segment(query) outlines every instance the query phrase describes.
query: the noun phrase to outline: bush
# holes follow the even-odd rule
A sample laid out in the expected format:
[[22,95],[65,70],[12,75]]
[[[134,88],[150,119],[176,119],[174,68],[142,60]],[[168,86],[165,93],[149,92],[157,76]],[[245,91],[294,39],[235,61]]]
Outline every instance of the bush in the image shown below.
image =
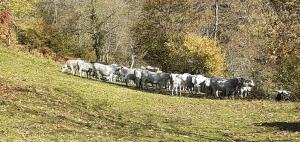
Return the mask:
[[186,34],[184,40],[183,47],[187,52],[187,61],[189,65],[188,68],[190,69],[191,73],[197,73],[206,74],[212,76],[223,76],[224,74],[224,55],[221,50],[221,49],[216,46],[217,45],[215,41],[210,39],[207,37],[199,37],[193,34]]

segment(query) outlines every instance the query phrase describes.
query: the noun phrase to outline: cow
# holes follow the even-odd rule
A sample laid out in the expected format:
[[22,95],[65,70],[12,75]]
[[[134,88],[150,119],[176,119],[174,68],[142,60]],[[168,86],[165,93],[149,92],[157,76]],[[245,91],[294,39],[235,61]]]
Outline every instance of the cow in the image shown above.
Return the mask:
[[170,79],[170,76],[167,74],[160,72],[154,72],[146,70],[143,70],[141,73],[142,77],[141,75],[141,84],[142,82],[141,86],[146,88],[146,89],[148,88],[147,84],[149,83],[157,85],[156,86],[156,89],[158,85],[160,89],[162,85],[166,85],[168,80]]
[[213,95],[215,95],[215,97],[219,97],[219,91],[222,91],[225,96],[228,97],[229,97],[236,94],[243,86],[245,79],[243,78],[238,77],[238,78],[229,79],[229,80],[222,78],[212,78],[211,81],[211,87]]
[[72,72],[70,73],[74,75],[76,74],[76,73],[79,69],[78,64],[80,63],[84,63],[84,61],[80,59],[75,59],[77,60],[67,60],[65,64],[62,66],[61,71],[61,72],[66,73]]
[[121,78],[125,81],[126,85],[127,87],[128,85],[128,83],[130,80],[135,81],[135,75],[134,73],[135,69],[131,69],[126,67],[121,67],[117,72],[117,73],[119,76]]
[[277,101],[281,101],[288,100],[290,97],[291,92],[287,91],[288,90],[284,90],[280,89],[282,90],[275,90],[273,91],[277,92],[277,95],[275,99]]
[[98,63],[94,63],[93,65],[95,74],[99,80],[101,75],[103,79],[104,78],[108,79],[111,82],[115,82],[116,80],[114,79],[115,77],[116,72],[121,68],[119,67],[108,65],[106,65]]
[[134,72],[134,76],[135,80],[134,81],[136,85],[137,88],[142,88],[142,82],[141,84],[142,77],[142,73],[143,69],[135,69]]
[[168,85],[171,85],[169,83],[171,79],[170,77],[170,73],[166,73],[161,71],[157,71],[157,72],[159,75],[161,79],[160,82],[160,84],[162,87],[163,85],[166,90],[168,87]]
[[154,72],[160,71],[161,70],[157,67],[147,66],[146,69],[147,70]]
[[188,77],[192,75],[188,73],[183,73],[185,74],[179,74],[178,77],[181,78],[182,82],[181,84],[182,90],[186,91],[185,90],[187,89],[188,83],[192,83],[187,81],[192,81],[187,79],[191,79]]
[[[171,90],[170,88],[172,96],[174,95],[174,90],[175,92],[175,93],[178,97],[178,95],[181,96],[181,90],[183,81],[181,77],[180,78],[180,74],[172,74],[170,75],[171,81]],[[178,93],[179,90],[179,95]]]
[[209,81],[207,77],[205,77],[202,75],[193,75],[192,77],[192,81],[193,87],[196,89],[193,89],[197,92],[196,93],[200,91],[202,86],[203,86],[204,83],[205,87],[209,87],[209,85],[207,85],[206,86],[205,81]]
[[240,90],[239,94],[241,98],[246,98],[249,94],[249,93],[252,89],[254,86],[254,81],[252,80],[245,80],[244,84],[243,85]]
[[78,63],[79,73],[80,77],[82,77],[84,72],[86,73],[88,79],[89,78],[90,78],[94,72],[94,68],[92,63],[80,62]]

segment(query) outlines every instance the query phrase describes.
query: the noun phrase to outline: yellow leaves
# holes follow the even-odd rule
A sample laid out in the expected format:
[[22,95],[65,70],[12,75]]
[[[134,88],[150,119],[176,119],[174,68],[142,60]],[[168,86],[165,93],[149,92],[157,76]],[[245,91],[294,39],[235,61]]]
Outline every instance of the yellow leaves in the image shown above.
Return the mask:
[[10,3],[10,7],[13,13],[16,18],[22,18],[32,12],[33,12],[34,8],[33,4],[34,5],[37,1],[38,0],[25,0],[27,1],[21,0],[10,0],[9,5]]
[[186,48],[189,52],[189,57],[197,61],[197,68],[199,68],[202,70],[206,71],[208,75],[215,76],[222,76],[224,73],[224,58],[225,58],[220,48],[217,47],[217,43],[213,40],[212,40],[207,37],[199,37],[196,35],[192,34],[188,34],[185,37],[184,44],[183,44],[185,49]]

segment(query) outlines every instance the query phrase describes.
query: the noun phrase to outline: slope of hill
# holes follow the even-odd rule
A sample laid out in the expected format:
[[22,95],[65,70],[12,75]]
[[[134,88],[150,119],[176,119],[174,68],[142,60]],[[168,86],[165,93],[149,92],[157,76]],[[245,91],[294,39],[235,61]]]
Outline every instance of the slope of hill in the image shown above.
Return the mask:
[[0,141],[57,141],[61,140],[78,141],[192,141],[273,141],[277,140],[300,141],[300,105],[297,103],[281,103],[266,101],[224,100],[216,100],[193,98],[175,97],[152,93],[148,93],[119,85],[111,84],[103,82],[85,79],[70,75],[60,73],[60,64],[48,59],[17,51],[14,49],[0,48]]

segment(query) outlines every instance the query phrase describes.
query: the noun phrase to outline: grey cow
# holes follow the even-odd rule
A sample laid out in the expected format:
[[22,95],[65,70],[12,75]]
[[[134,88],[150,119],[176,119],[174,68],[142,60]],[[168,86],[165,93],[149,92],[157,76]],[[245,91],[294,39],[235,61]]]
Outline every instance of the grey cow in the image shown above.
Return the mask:
[[156,89],[158,84],[159,88],[161,88],[162,85],[166,85],[168,80],[170,79],[170,75],[162,72],[152,72],[147,70],[143,70],[141,75],[141,83],[142,89],[143,87],[148,88],[147,84],[149,83],[156,84]]
[[103,79],[104,77],[110,81],[111,82],[115,82],[114,78],[115,74],[120,68],[120,67],[108,65],[106,65],[98,63],[94,63],[93,65],[94,69],[94,71],[98,79],[100,79],[100,77],[101,75]]
[[118,75],[123,79],[124,79],[125,82],[128,87],[128,83],[130,80],[135,81],[135,73],[134,75],[135,69],[131,69],[126,67],[121,67],[117,72]]
[[235,78],[227,80],[228,79],[220,78],[212,78],[210,84],[211,82],[211,88],[212,94],[216,96],[217,97],[219,97],[219,91],[221,91],[228,97],[235,94],[236,93],[242,88],[245,80],[244,78]]

